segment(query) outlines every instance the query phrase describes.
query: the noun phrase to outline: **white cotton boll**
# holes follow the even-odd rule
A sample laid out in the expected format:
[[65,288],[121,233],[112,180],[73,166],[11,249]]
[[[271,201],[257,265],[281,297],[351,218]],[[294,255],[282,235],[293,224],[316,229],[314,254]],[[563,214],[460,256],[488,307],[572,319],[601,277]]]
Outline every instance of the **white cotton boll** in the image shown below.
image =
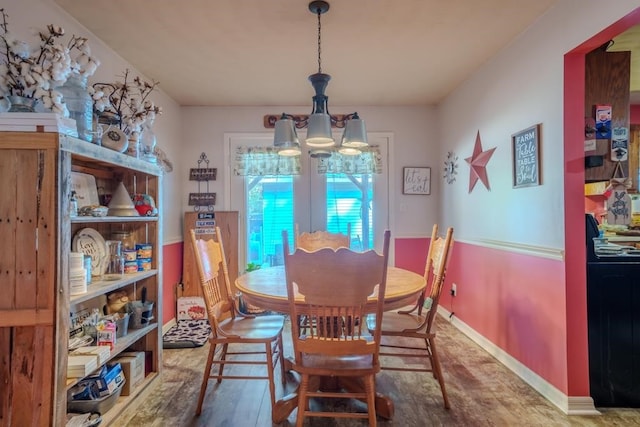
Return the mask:
[[52,80],[53,80],[57,82],[63,82],[66,80],[65,77],[63,70],[59,69],[53,69],[51,70]]
[[50,109],[53,107],[53,103],[50,98],[46,97],[43,97],[41,100],[43,105],[46,109]]
[[46,84],[46,83],[42,77],[42,75],[35,73],[33,73],[32,76],[38,86],[41,87]]
[[55,103],[56,102],[61,102],[63,101],[63,97],[62,93],[57,90],[53,89],[49,91],[49,95]]
[[55,26],[51,24],[50,23],[47,27],[48,30],[51,35],[56,36],[61,36],[65,33],[63,28],[59,26]]
[[27,59],[30,55],[30,49],[29,44],[25,42],[20,40],[16,40],[8,46],[10,51],[22,59]]
[[52,77],[50,71],[47,69],[42,69],[41,74],[42,75],[44,80],[49,81],[53,78]]
[[28,75],[31,71],[31,65],[27,63],[25,63],[20,67],[19,74],[22,76]]
[[75,38],[76,48],[81,51],[88,50],[87,38],[79,37],[77,37]]
[[43,99],[46,97],[48,97],[48,91],[46,90],[41,88],[37,88],[34,92],[34,97],[36,98]]
[[90,60],[90,58],[86,55],[79,55],[76,59],[77,64],[81,66],[84,66],[88,64]]

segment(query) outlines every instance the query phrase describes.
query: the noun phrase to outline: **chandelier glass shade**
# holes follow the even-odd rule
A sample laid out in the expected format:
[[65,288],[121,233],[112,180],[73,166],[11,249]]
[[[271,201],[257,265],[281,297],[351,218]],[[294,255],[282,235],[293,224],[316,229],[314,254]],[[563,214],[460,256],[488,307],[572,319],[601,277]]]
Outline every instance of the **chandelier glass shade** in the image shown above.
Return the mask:
[[278,154],[286,156],[293,156],[301,154],[300,143],[295,129],[307,128],[305,143],[309,148],[311,157],[329,157],[336,144],[332,134],[332,125],[338,127],[344,127],[344,131],[338,150],[341,154],[352,155],[357,155],[362,152],[362,148],[368,146],[365,124],[356,112],[339,117],[330,115],[328,109],[328,98],[325,94],[325,90],[331,78],[329,74],[322,73],[321,62],[321,15],[329,11],[329,3],[325,1],[312,1],[308,6],[310,11],[318,16],[318,72],[309,76],[309,80],[314,88],[313,107],[310,115],[303,118],[284,113],[275,123],[274,146],[278,148]]

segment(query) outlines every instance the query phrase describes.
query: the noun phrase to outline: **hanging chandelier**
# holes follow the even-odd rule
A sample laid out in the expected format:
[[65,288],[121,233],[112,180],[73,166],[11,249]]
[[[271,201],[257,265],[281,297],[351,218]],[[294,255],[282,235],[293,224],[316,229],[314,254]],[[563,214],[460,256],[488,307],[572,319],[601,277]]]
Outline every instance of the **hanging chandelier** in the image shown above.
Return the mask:
[[328,97],[324,94],[331,76],[322,72],[321,55],[321,15],[329,11],[329,3],[325,1],[312,1],[308,7],[311,12],[317,15],[318,25],[318,72],[308,76],[315,92],[311,114],[307,116],[294,115],[283,113],[275,123],[274,144],[281,156],[296,156],[301,154],[300,143],[295,129],[307,128],[306,144],[310,149],[310,157],[329,157],[336,144],[331,131],[332,126],[345,129],[337,150],[342,154],[351,155],[360,154],[362,148],[368,146],[365,124],[356,112],[350,114],[335,116],[330,115],[328,109]]

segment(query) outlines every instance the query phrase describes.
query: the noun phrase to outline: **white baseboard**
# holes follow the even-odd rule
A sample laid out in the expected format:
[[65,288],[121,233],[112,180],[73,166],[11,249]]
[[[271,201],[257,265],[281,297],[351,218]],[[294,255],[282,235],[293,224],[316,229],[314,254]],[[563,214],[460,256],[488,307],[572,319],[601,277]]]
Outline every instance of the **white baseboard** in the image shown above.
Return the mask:
[[172,318],[169,322],[165,323],[162,328],[162,335],[166,334],[170,328],[176,325],[177,325],[176,319],[174,318]]
[[460,321],[457,317],[449,318],[450,312],[441,306],[438,306],[438,312],[445,320],[449,322],[521,378],[528,384],[567,415],[602,415],[595,407],[593,400],[590,396],[573,396],[569,397],[537,374],[490,341],[481,335],[464,322]]

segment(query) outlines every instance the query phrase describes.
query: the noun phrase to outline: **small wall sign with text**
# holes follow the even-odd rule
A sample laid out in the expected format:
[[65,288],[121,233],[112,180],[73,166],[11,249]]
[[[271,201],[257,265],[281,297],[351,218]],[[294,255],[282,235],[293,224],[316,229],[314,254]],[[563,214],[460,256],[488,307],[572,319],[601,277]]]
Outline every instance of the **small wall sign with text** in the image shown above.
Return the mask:
[[430,195],[431,179],[431,167],[403,167],[403,194],[407,194],[411,195],[415,194],[420,195]]
[[517,188],[540,185],[541,180],[540,175],[540,135],[541,125],[537,124],[512,135],[513,163],[513,187]]
[[217,168],[191,168],[189,178],[190,181],[216,181],[217,172]]
[[216,193],[189,193],[189,199],[188,206],[211,206],[215,205]]

